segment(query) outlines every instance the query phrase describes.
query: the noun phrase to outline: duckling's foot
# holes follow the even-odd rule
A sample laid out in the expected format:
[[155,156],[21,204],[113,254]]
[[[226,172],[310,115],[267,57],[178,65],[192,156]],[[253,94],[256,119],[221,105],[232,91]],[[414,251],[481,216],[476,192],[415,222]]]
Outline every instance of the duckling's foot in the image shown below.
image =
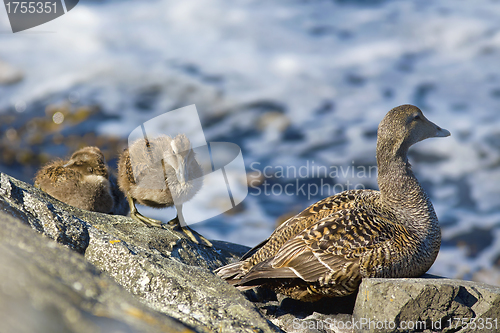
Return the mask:
[[185,227],[180,224],[178,217],[175,218],[168,222],[168,225],[174,230],[179,231],[177,232],[182,232],[191,240],[196,244],[201,244],[195,236],[195,233],[201,241],[202,244],[208,247],[212,247],[212,243],[204,237],[195,231],[186,226]]
[[135,206],[135,202],[133,198],[129,195],[127,195],[127,199],[130,207],[130,217],[136,220],[145,224],[149,227],[160,227],[162,226],[162,222],[158,220],[146,217],[139,213],[136,207]]
[[145,224],[149,227],[160,227],[162,226],[162,222],[158,220],[146,217],[141,214],[137,211],[133,212],[133,210],[130,214],[130,217],[136,220]]

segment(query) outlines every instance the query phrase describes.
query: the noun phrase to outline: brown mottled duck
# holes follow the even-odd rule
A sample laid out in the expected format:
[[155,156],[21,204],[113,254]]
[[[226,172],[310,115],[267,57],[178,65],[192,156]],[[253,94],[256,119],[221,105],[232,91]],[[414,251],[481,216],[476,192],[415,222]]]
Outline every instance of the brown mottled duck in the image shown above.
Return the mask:
[[86,210],[107,213],[112,211],[114,205],[114,201],[109,180],[109,172],[103,155],[99,148],[95,147],[86,147],[77,151],[73,154],[68,162],[57,160],[49,163],[40,169],[35,176],[35,186],[41,189],[50,195],[70,205]]
[[289,219],[276,229],[271,236],[242,257],[240,261],[217,269],[217,274],[241,290],[263,285],[296,299],[304,301],[314,301],[320,298],[345,296],[355,292],[363,278],[370,277],[417,277],[425,273],[434,262],[439,250],[441,239],[440,227],[432,203],[413,173],[407,155],[409,147],[418,142],[431,137],[445,137],[450,135],[449,131],[443,129],[426,119],[420,109],[411,105],[403,105],[390,110],[379,125],[376,150],[379,190],[348,190],[321,200]]
[[[175,206],[177,211],[177,217],[168,222],[173,228],[185,233],[193,242],[199,243],[190,228],[186,226],[182,213],[182,205],[189,200],[201,189],[203,182],[203,170],[197,161],[189,139],[182,133],[173,138],[163,135],[150,140],[146,139],[140,139],[131,144],[120,156],[118,164],[118,185],[127,197],[130,207],[130,216],[150,227],[162,227],[161,221],[141,215],[135,206],[136,202],[143,205],[155,208],[162,208]],[[198,233],[197,235],[206,246],[213,246],[210,242]]]

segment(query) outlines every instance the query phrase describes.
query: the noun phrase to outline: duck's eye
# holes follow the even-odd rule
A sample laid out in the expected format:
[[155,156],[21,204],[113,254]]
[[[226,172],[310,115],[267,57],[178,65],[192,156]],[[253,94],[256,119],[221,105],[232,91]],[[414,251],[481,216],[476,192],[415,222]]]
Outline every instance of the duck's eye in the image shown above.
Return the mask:
[[418,120],[422,118],[421,117],[418,113],[415,117],[414,115],[414,120]]

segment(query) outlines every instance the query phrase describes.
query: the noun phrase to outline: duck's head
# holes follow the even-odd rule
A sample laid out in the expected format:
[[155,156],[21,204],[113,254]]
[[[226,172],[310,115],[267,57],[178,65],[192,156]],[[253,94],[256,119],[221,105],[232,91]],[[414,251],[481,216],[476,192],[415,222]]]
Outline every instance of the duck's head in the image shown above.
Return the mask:
[[73,153],[73,154],[68,162],[62,166],[66,168],[72,169],[79,172],[84,175],[98,175],[108,177],[108,173],[106,164],[104,156],[98,147],[85,147]]
[[184,184],[188,181],[192,180],[190,173],[192,163],[197,163],[194,156],[195,155],[190,142],[186,135],[180,134],[173,138],[170,143],[172,151],[163,158],[175,171],[177,179],[179,183]]
[[450,135],[449,131],[440,127],[427,119],[418,107],[411,105],[401,105],[389,111],[380,123],[378,129],[377,150],[391,151],[395,155],[401,154],[406,155],[409,147],[418,142],[433,137],[446,137]]

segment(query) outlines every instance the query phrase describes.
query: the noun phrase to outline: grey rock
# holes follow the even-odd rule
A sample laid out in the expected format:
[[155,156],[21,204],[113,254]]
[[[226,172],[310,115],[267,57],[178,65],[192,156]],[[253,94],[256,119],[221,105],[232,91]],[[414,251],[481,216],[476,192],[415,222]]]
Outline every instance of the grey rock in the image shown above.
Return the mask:
[[300,302],[281,295],[277,295],[266,289],[260,287],[246,292],[248,298],[253,301],[263,314],[274,324],[286,332],[307,333],[348,333],[353,332],[349,325],[343,325],[352,321],[352,315],[356,298],[356,294],[351,295],[339,298],[324,298],[318,301],[311,303]]
[[491,322],[489,329],[483,327],[484,331],[500,331],[500,287],[492,286],[475,282],[442,278],[427,275],[422,278],[404,279],[364,279],[360,287],[352,319],[359,324],[363,321],[365,325],[359,327],[355,332],[404,332],[408,331],[431,332],[472,332],[481,331],[479,325],[486,325]]
[[71,249],[83,254],[88,261],[111,276],[114,280],[148,306],[181,321],[201,332],[217,331],[226,332],[275,332],[280,330],[263,317],[255,306],[245,298],[243,294],[212,273],[214,269],[226,264],[243,254],[248,248],[215,240],[212,248],[194,244],[185,238],[184,234],[172,230],[168,227],[160,228],[150,228],[128,217],[85,211],[65,204],[26,183],[20,181],[0,173],[0,208],[17,219],[12,222],[19,228],[25,224]]
[[[108,233],[97,231],[95,235],[91,233],[91,242],[85,255],[88,260],[111,275],[114,279],[132,293],[138,296],[153,308],[176,318],[195,327],[199,330],[208,332],[216,328],[222,332],[249,331],[271,332],[269,325],[251,303],[237,290],[220,279],[209,271],[222,263],[214,254],[205,257],[193,255],[197,252],[208,251],[186,241],[176,241],[171,238],[170,231],[145,228],[141,233],[137,232],[131,236],[110,237]],[[134,227],[123,222],[118,226],[124,230]],[[197,265],[188,265],[182,262],[193,262]],[[130,240],[135,237],[135,242]]]
[[39,234],[6,213],[0,212],[0,300],[0,331],[4,333],[63,332],[93,333],[98,332],[195,332],[176,320],[149,308],[131,295],[114,281],[86,261],[82,255],[70,250]]
[[39,232],[79,253],[83,254],[90,241],[88,229],[89,225],[85,222],[64,208],[69,206],[65,205],[41,191],[27,184],[10,177],[4,173],[0,173],[0,208],[11,215],[18,218],[18,223],[26,223]]
[[286,332],[308,333],[390,332],[475,332],[479,331],[490,332],[500,332],[500,288],[476,282],[450,279],[426,274],[420,278],[394,279],[364,279],[357,294],[341,298],[328,298],[312,303],[303,303],[278,295],[277,297],[266,289],[258,288],[246,292],[248,298],[254,302],[268,319]]

